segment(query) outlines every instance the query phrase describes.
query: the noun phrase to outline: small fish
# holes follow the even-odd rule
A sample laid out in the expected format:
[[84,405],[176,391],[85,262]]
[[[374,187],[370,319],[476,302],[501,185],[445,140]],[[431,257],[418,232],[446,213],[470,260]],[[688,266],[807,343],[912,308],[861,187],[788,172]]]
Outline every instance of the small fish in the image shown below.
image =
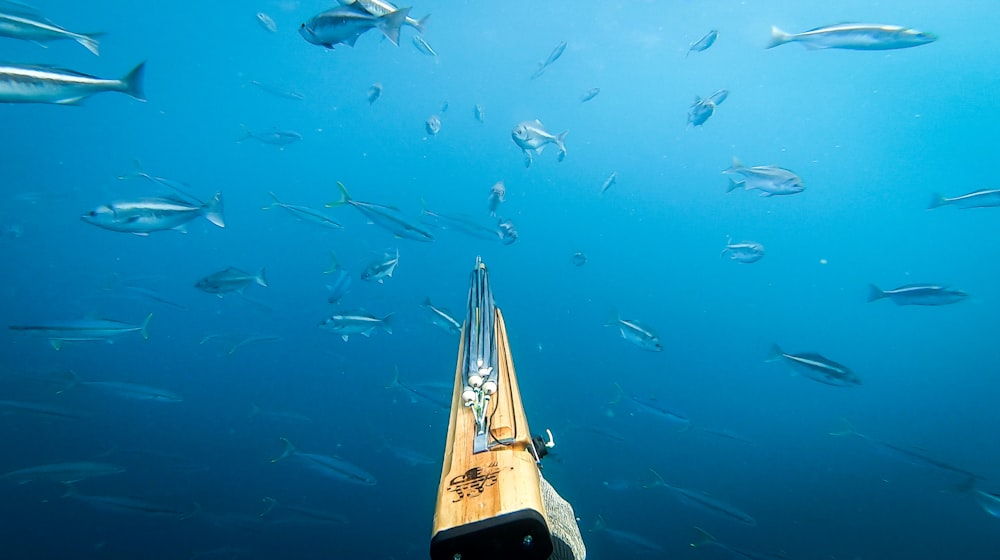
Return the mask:
[[676,431],[681,432],[689,430],[691,426],[691,420],[686,415],[670,409],[654,398],[648,398],[631,395],[627,395],[618,383],[614,383],[617,390],[617,396],[608,404],[614,406],[625,400],[631,405],[635,413],[653,417],[676,427]]
[[703,99],[696,95],[694,103],[690,106],[688,114],[688,125],[701,126],[713,115],[718,106],[727,99],[729,93],[728,90],[720,89],[707,98]]
[[382,329],[388,334],[392,334],[392,312],[380,318],[363,311],[347,312],[335,314],[322,322],[318,327],[340,335],[346,343],[352,334],[360,334],[368,338],[378,328]]
[[720,256],[725,256],[728,254],[730,259],[736,261],[741,264],[749,264],[754,263],[762,259],[765,254],[765,249],[760,243],[752,242],[745,242],[733,243],[730,237]]
[[756,519],[733,505],[700,491],[673,486],[665,482],[655,470],[649,469],[657,477],[652,486],[662,486],[674,493],[678,500],[685,504],[694,506],[713,514],[751,527],[757,525]]
[[256,14],[256,18],[259,24],[267,31],[273,33],[277,32],[277,27],[276,23],[271,16],[263,12],[259,12]]
[[119,474],[125,472],[125,468],[113,464],[92,462],[66,462],[42,465],[20,469],[0,475],[0,479],[13,481],[19,484],[42,481],[57,482],[67,484],[91,478]]
[[381,96],[383,92],[383,85],[377,81],[376,83],[372,84],[368,90],[366,98],[370,106],[374,104]]
[[293,520],[297,522],[316,523],[331,523],[340,525],[349,524],[349,518],[337,512],[330,512],[293,505],[279,505],[276,499],[269,497],[265,497],[261,500],[265,503],[265,510],[257,516],[263,518],[267,515],[267,520],[272,523]]
[[276,97],[292,100],[300,101],[305,99],[305,95],[294,89],[266,83],[255,80],[250,80],[250,84],[267,93]]
[[332,266],[323,272],[330,275],[330,283],[326,285],[328,293],[328,303],[335,304],[350,290],[351,284],[351,279],[350,275],[340,264],[335,254],[331,251]]
[[537,68],[530,78],[533,80],[541,76],[549,66],[561,57],[567,47],[567,43],[564,41],[558,44],[551,52],[545,61],[539,62]]
[[659,340],[658,336],[653,329],[634,320],[621,318],[617,310],[615,310],[612,317],[605,325],[618,329],[623,339],[645,350],[658,352],[663,350],[663,347]]
[[486,117],[485,108],[480,104],[476,104],[474,108],[474,116],[477,121],[481,123],[485,123],[485,115]]
[[207,293],[215,294],[221,297],[225,294],[234,292],[242,294],[246,288],[254,284],[264,287],[268,286],[265,276],[265,270],[262,266],[254,275],[234,267],[230,267],[201,278],[194,286],[198,289]]
[[585,265],[587,261],[587,256],[581,252],[576,252],[572,257],[572,262],[574,266],[581,267]]
[[320,225],[332,229],[344,229],[340,223],[336,222],[317,211],[309,207],[292,205],[284,203],[271,191],[268,193],[275,202],[261,209],[268,210],[278,207],[284,209],[299,219]]
[[103,79],[70,70],[47,66],[0,63],[0,103],[43,103],[67,105],[80,105],[87,97],[104,92],[122,92],[140,101],[146,101],[142,83],[144,74],[145,62],[141,62],[121,79]]
[[425,122],[425,129],[427,133],[432,136],[436,136],[440,131],[441,127],[441,123],[440,118],[436,115],[430,115]]
[[394,254],[386,250],[381,256],[372,260],[361,273],[361,279],[367,281],[375,281],[380,284],[384,283],[385,278],[391,278],[399,260],[399,252],[396,248]]
[[410,239],[418,241],[429,242],[434,240],[434,236],[404,217],[398,208],[353,200],[342,182],[338,182],[337,185],[341,193],[341,198],[337,201],[329,203],[325,207],[332,207],[344,205],[350,205],[359,211],[373,223],[393,233],[396,237]]
[[517,241],[518,237],[518,233],[515,226],[512,221],[509,220],[499,219],[498,226],[498,230],[500,233],[501,242],[505,245],[510,245]]
[[502,180],[495,183],[491,188],[491,190],[487,200],[490,216],[495,217],[499,207],[505,200],[505,194],[506,192],[504,183]]
[[952,304],[966,300],[969,297],[967,293],[942,286],[930,284],[909,284],[890,290],[882,290],[873,284],[869,286],[868,303],[884,298],[889,298],[897,305],[909,305],[936,306]]
[[446,99],[442,104],[440,109],[440,113],[444,114],[448,110],[450,105],[448,101]]
[[956,197],[952,198],[947,198],[939,194],[934,194],[930,203],[927,209],[932,209],[947,205],[952,205],[962,209],[994,207],[1000,206],[1000,189],[993,189],[989,190],[980,190]]
[[244,125],[240,125],[244,128],[243,134],[236,142],[242,142],[249,139],[253,139],[265,144],[278,146],[281,151],[287,146],[301,140],[302,135],[296,131],[272,129],[267,131],[255,132],[249,129]]
[[689,56],[691,52],[701,52],[706,50],[712,46],[719,36],[719,30],[711,30],[696,42],[690,44],[688,51],[686,52],[685,59]]
[[72,484],[66,484],[66,490],[63,497],[76,499],[85,503],[98,510],[132,515],[136,514],[154,516],[165,516],[185,519],[192,516],[197,511],[184,511],[168,506],[134,498],[121,496],[79,495]]
[[432,324],[440,328],[450,334],[456,335],[460,333],[462,328],[461,323],[454,318],[452,313],[446,309],[437,307],[432,304],[428,296],[421,305],[426,312]]
[[732,558],[736,559],[751,560],[788,560],[788,557],[782,554],[775,554],[763,553],[746,549],[736,548],[720,541],[710,534],[699,527],[692,527],[700,537],[699,542],[689,543],[692,548],[703,547],[714,547],[722,550]]
[[[385,0],[338,0],[341,5],[359,7],[368,13],[374,16],[383,16],[400,10],[395,5]],[[419,19],[414,19],[407,16],[404,22],[407,25],[415,29],[418,33],[423,34],[425,30],[426,24],[430,17],[429,14]]]
[[452,388],[451,384],[425,384],[405,383],[400,379],[398,366],[395,366],[394,378],[390,384],[386,389],[393,389],[400,390],[408,394],[411,402],[414,403],[421,401],[431,404],[437,408],[446,411],[451,408]]
[[583,94],[580,99],[581,103],[589,101],[593,99],[600,94],[600,88],[594,87]]
[[314,16],[300,26],[299,33],[307,42],[333,50],[336,45],[343,44],[353,47],[360,36],[371,29],[378,29],[397,47],[400,28],[406,21],[410,8],[404,8],[382,15],[376,16],[353,4],[348,6],[339,6],[318,14]]
[[246,417],[250,419],[258,417],[270,420],[277,420],[283,422],[287,422],[303,424],[308,424],[314,421],[310,418],[297,412],[285,410],[263,409],[255,403],[251,403],[251,410]]
[[993,517],[1000,518],[1000,493],[989,492],[978,489],[976,478],[970,477],[966,482],[958,486],[955,490],[956,492],[971,495],[978,506],[985,512]]
[[444,214],[432,211],[424,207],[423,216],[425,223],[441,229],[459,232],[475,238],[490,241],[502,240],[503,234],[499,227],[486,225],[481,219],[465,214]]
[[617,183],[617,171],[611,173],[611,174],[605,181],[602,185],[601,190],[601,194],[605,193],[609,189]]
[[771,32],[771,39],[765,48],[771,48],[790,42],[799,42],[809,49],[819,49],[834,48],[856,50],[887,50],[914,47],[937,41],[937,35],[893,25],[845,23],[835,25],[815,28],[798,34],[789,34],[772,25]]
[[800,177],[790,170],[774,166],[762,166],[746,167],[741,164],[738,159],[734,158],[732,166],[721,173],[726,174],[739,174],[744,176],[744,180],[738,181],[731,179],[727,191],[728,192],[741,188],[745,190],[760,190],[762,198],[777,195],[789,195],[802,192],[805,188]]
[[106,381],[81,381],[77,374],[71,370],[69,382],[59,393],[64,392],[78,386],[87,387],[114,396],[128,400],[149,401],[172,403],[183,402],[183,397],[172,391],[160,388],[126,382]]
[[796,372],[812,380],[829,385],[842,387],[861,384],[861,379],[846,366],[836,362],[816,353],[788,354],[783,352],[778,345],[774,343],[770,354],[765,361],[770,362],[783,360]]
[[425,39],[419,35],[413,35],[412,43],[417,50],[423,54],[437,58],[438,54]]
[[95,55],[99,55],[99,43],[96,37],[102,33],[77,33],[69,31],[52,22],[30,7],[23,4],[11,2],[0,2],[0,36],[5,37],[30,41],[41,44],[57,40],[72,40],[78,43]]
[[111,231],[131,233],[144,236],[154,231],[175,230],[184,232],[187,223],[201,215],[220,228],[225,228],[222,194],[218,191],[210,202],[198,204],[175,197],[148,198],[129,201],[118,201],[100,206],[81,217],[83,221]]
[[40,416],[78,420],[85,417],[61,407],[44,403],[21,401],[0,400],[0,410],[6,410],[5,415],[12,411],[33,414]]
[[516,125],[512,131],[512,138],[516,145],[521,148],[525,156],[525,166],[530,167],[532,160],[532,154],[541,154],[547,144],[553,144],[559,149],[558,161],[562,162],[566,155],[566,148],[564,141],[569,131],[563,131],[557,135],[553,135],[546,131],[543,124],[537,118],[534,122],[524,121]]
[[360,467],[338,457],[309,453],[304,453],[297,450],[287,438],[280,438],[284,445],[284,449],[279,456],[270,461],[274,463],[285,460],[293,460],[329,478],[360,485],[371,486],[376,485],[377,481],[375,477]]
[[60,350],[62,342],[89,341],[101,341],[110,342],[112,338],[137,331],[145,340],[149,338],[148,325],[152,317],[151,312],[140,325],[136,325],[114,320],[95,318],[73,320],[55,321],[39,325],[13,325],[8,328],[12,330],[26,332],[39,335],[49,339],[50,343],[56,350]]
[[630,551],[630,555],[635,555],[645,557],[657,557],[662,556],[665,552],[664,548],[660,545],[640,535],[608,527],[602,516],[598,515],[592,530],[594,532],[601,532],[609,537],[619,546]]

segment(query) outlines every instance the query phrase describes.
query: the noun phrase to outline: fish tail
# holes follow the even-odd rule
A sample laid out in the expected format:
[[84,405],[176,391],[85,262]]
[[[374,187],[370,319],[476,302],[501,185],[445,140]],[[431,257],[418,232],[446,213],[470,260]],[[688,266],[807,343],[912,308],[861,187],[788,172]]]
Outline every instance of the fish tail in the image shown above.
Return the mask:
[[126,94],[140,101],[147,101],[143,88],[143,84],[145,61],[138,64],[127,74],[120,80],[122,91]]
[[340,268],[340,264],[334,252],[330,251],[331,264],[325,271],[324,269],[324,274],[328,274],[336,271]]
[[926,209],[934,209],[949,204],[946,198],[942,195],[938,193],[933,193],[931,202]]
[[268,285],[265,274],[265,268],[261,267],[255,276],[254,279],[257,284],[263,287],[267,287]]
[[393,379],[389,385],[384,388],[389,389],[394,389],[399,388],[402,386],[400,382],[399,370],[398,365],[394,365],[394,375]]
[[693,542],[689,545],[694,548],[701,546],[709,545],[713,543],[717,542],[717,539],[712,535],[703,529],[694,525],[692,528],[696,533],[698,537],[698,542]]
[[253,133],[244,123],[240,123],[241,131],[241,136],[236,139],[236,143],[240,143],[246,140],[253,138]]
[[277,457],[271,460],[270,462],[275,463],[285,459],[295,454],[297,450],[293,444],[286,438],[280,436],[280,439],[284,445],[284,448],[281,454]]
[[598,531],[606,529],[607,525],[603,517],[599,513],[596,517],[594,525],[591,531]]
[[428,21],[431,16],[432,15],[428,14],[423,17],[416,20],[412,25],[416,29],[418,33],[422,34],[425,32],[425,28]]
[[341,198],[337,201],[328,203],[324,206],[328,208],[331,207],[340,206],[348,203],[352,200],[345,186],[342,182],[338,181],[337,186],[341,193]]
[[80,381],[79,376],[72,369],[67,371],[68,375],[68,380],[66,385],[57,391],[57,394],[61,394],[70,390],[79,385]]
[[203,213],[206,219],[215,225],[221,228],[225,228],[225,223],[223,213],[223,199],[221,191],[215,194],[212,199],[203,206]]
[[611,317],[605,322],[605,326],[619,326],[621,319],[619,311],[616,307],[612,309]]
[[612,400],[608,402],[608,405],[612,406],[616,405],[622,401],[626,394],[622,388],[616,381],[614,384],[616,389],[616,395]]
[[153,316],[153,314],[149,313],[144,320],[140,327],[140,333],[144,340],[148,340],[149,338],[148,327],[149,323]]
[[393,313],[390,313],[381,319],[381,326],[387,334],[392,334],[393,320],[392,322]]
[[765,47],[766,50],[789,42],[793,40],[793,36],[783,31],[775,26],[771,26],[771,35],[769,43]]
[[411,8],[402,8],[394,12],[389,13],[381,17],[379,28],[388,39],[396,46],[398,46],[399,35],[401,26],[406,22],[410,9]]
[[60,497],[66,498],[71,497],[77,496],[78,492],[75,486],[72,482],[62,482],[64,488],[64,492]]
[[262,207],[262,210],[268,210],[273,208],[276,206],[280,206],[283,204],[278,197],[274,193],[269,191],[268,194],[274,201],[273,203],[266,206]]
[[867,301],[872,302],[887,297],[886,293],[875,285],[870,283],[869,288],[869,293]]
[[257,515],[262,518],[271,512],[278,504],[277,500],[271,497],[266,496],[261,500],[266,504],[264,511]]
[[770,352],[764,362],[772,362],[780,360],[784,354],[783,350],[777,343],[773,343]]
[[649,468],[650,472],[657,478],[651,485],[644,485],[644,488],[648,488],[658,486],[662,486],[670,488],[670,485],[666,483],[662,477],[653,469]]
[[841,423],[840,429],[828,433],[828,435],[835,436],[860,435],[855,429],[853,425],[850,421],[843,417],[840,419]]
[[100,56],[99,47],[99,41],[95,38],[103,34],[101,33],[90,33],[88,34],[84,34],[74,35],[73,37],[75,41],[86,48],[96,56]]
[[728,193],[741,188],[745,187],[745,181],[737,181],[730,177],[726,192]]
[[565,139],[568,134],[568,130],[559,134],[556,138],[556,145],[560,151],[557,159],[561,162],[565,157],[567,152],[566,147],[564,143]]

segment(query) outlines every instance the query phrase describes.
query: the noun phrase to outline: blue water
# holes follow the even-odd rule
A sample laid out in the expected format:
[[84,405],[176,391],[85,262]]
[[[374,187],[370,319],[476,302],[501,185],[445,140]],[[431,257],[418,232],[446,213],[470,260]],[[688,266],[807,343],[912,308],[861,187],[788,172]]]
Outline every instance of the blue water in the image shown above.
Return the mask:
[[[991,2],[531,2],[421,2],[412,15],[433,14],[425,36],[439,59],[417,52],[405,27],[398,49],[372,30],[351,47],[327,51],[302,40],[298,24],[331,5],[323,2],[48,2],[35,6],[69,30],[104,31],[99,59],[72,42],[35,44],[0,38],[3,60],[51,64],[111,79],[146,59],[146,104],[115,93],[96,95],[82,106],[0,105],[1,318],[11,326],[96,315],[137,324],[153,312],[148,342],[131,333],[111,343],[75,343],[56,351],[43,339],[4,329],[0,346],[0,399],[59,406],[86,417],[76,420],[4,411],[0,472],[69,460],[119,463],[127,472],[77,483],[81,495],[129,497],[200,514],[185,518],[97,511],[54,484],[0,482],[0,557],[9,560],[79,558],[426,558],[448,413],[389,388],[395,366],[406,383],[450,382],[458,341],[430,324],[419,305],[425,298],[461,313],[475,256],[483,256],[505,316],[532,431],[553,428],[558,445],[544,473],[577,510],[591,558],[643,557],[593,526],[599,514],[612,529],[642,536],[663,549],[644,557],[723,559],[719,547],[692,547],[699,526],[730,547],[794,559],[997,559],[1000,525],[966,495],[949,492],[963,477],[907,462],[855,437],[829,437],[847,419],[862,433],[980,474],[982,490],[1000,491],[996,363],[997,209],[924,209],[935,191],[951,196],[996,186],[992,166],[1000,117],[999,13]],[[78,217],[109,201],[167,194],[149,181],[117,178],[134,171],[135,159],[151,174],[187,183],[200,198],[224,192],[226,229],[196,219],[187,234],[160,231],[144,237],[95,228]],[[397,239],[348,207],[322,210],[342,180],[356,199],[397,206],[417,217],[422,199],[433,211],[483,216],[490,187],[503,179],[508,193],[500,213],[516,225],[520,239],[508,246],[440,230],[429,244]],[[765,50],[771,24],[792,32],[845,20],[898,24],[936,33],[939,41],[912,49],[878,52],[808,51],[795,43]],[[341,308],[395,314],[395,331],[344,341],[316,326],[338,308],[325,303],[330,250],[356,278]],[[771,198],[726,191],[725,169],[735,155],[748,165],[776,165],[796,171],[807,187],[802,194]],[[852,368],[864,383],[853,388],[822,385],[763,360],[774,342],[789,352],[817,352]],[[378,477],[376,486],[346,485],[276,458],[281,436],[308,452],[344,457]],[[942,283],[970,293],[969,301],[941,308],[865,303],[869,282],[887,289],[915,282]],[[51,379],[67,369],[86,381],[127,381],[183,394],[181,403],[135,402],[82,386],[62,392]],[[565,162],[550,148],[528,168],[509,134],[515,123],[538,118],[554,133],[569,129]],[[200,278],[228,266],[266,271],[269,285],[219,299],[192,287]],[[652,483],[651,467],[672,485],[708,493],[754,516],[757,526],[742,525],[683,502]],[[264,498],[347,516],[347,525],[255,520]],[[615,405],[616,383],[628,394],[656,398],[690,418],[688,431]],[[666,350],[646,353],[603,326],[614,309],[656,329]],[[269,190],[289,203],[319,208],[346,228],[329,231],[267,206]],[[358,275],[373,254],[399,247],[400,266],[384,284],[364,283]],[[684,127],[689,103],[724,87],[731,95],[703,127]],[[718,258],[728,236],[763,243],[768,255],[750,266]],[[303,139],[284,148],[239,139],[243,125],[254,131],[293,130]],[[686,47],[714,27],[722,33],[713,48],[685,57]],[[392,445],[421,452],[436,462],[412,467],[391,453]],[[302,100],[278,98],[250,84],[251,79],[299,91]],[[561,40],[566,53],[534,81],[527,77]],[[153,290],[178,307],[129,294],[123,283]],[[230,350],[233,341],[254,335],[280,338]],[[423,122],[434,113],[441,117],[441,133],[428,138]],[[256,21],[260,10],[278,23],[272,35]],[[370,108],[365,96],[375,81],[385,92]],[[619,182],[602,196],[600,186],[614,170]],[[578,98],[594,86],[602,93],[584,104]],[[472,117],[476,103],[487,111],[484,124]],[[589,258],[581,268],[571,262],[578,250]],[[254,404],[272,413],[249,416]]]

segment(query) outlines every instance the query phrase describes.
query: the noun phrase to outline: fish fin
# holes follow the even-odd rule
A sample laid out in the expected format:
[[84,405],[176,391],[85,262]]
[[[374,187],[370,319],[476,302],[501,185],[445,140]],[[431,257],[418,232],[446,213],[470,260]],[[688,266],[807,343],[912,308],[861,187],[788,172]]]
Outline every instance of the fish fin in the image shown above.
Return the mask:
[[734,156],[732,160],[732,165],[721,173],[732,173],[737,172],[744,167],[738,158]]
[[349,336],[345,334],[346,335],[341,335],[341,337],[344,342],[348,342],[349,338]]
[[385,15],[379,18],[380,22],[379,28],[388,39],[396,46],[398,46],[400,28],[406,21],[410,8],[406,7]]
[[351,200],[350,196],[345,186],[342,182],[338,181],[337,186],[341,193],[341,198],[337,201],[328,203],[324,206],[328,208],[342,205],[350,202]]
[[933,193],[931,202],[926,209],[932,209],[940,207],[949,204],[945,197],[938,193]]
[[532,156],[530,151],[528,150],[523,150],[525,155],[525,161],[524,159],[525,167],[529,169],[532,162]]
[[[670,485],[666,483],[662,477],[658,473],[658,472],[651,468],[649,468],[650,472],[655,476],[657,480],[653,482],[652,487],[658,486],[662,486],[670,488]],[[644,488],[650,488],[651,486],[644,485]]]
[[612,310],[611,317],[606,321],[604,326],[617,326],[620,324],[621,320],[620,314],[618,309],[615,306]]
[[560,133],[556,138],[556,144],[560,151],[557,160],[561,162],[565,158],[567,151],[564,141],[568,134],[568,130],[567,130]]
[[57,394],[61,394],[79,385],[80,381],[79,376],[71,369],[67,371],[69,378],[66,385],[57,391]]
[[390,313],[382,318],[381,323],[383,330],[388,334],[392,334],[393,330],[393,313]]
[[86,48],[96,56],[100,56],[99,47],[99,41],[94,37],[102,35],[100,33],[92,33],[88,34],[82,34],[73,36],[75,41]]
[[56,100],[56,104],[62,105],[77,106],[82,106],[86,97],[82,96],[80,97],[76,97],[64,99],[57,101]]
[[828,435],[835,436],[860,435],[855,429],[851,422],[845,418],[840,418],[841,424],[840,429],[828,433]]
[[688,544],[693,548],[696,548],[700,546],[710,545],[711,544],[717,542],[717,539],[712,535],[703,529],[696,526],[691,526],[698,536],[699,542],[693,542]]
[[618,382],[615,382],[614,385],[616,389],[616,395],[612,400],[608,402],[608,405],[614,406],[621,402],[626,395],[626,394]]
[[254,279],[257,284],[263,287],[268,287],[268,284],[266,280],[265,273],[265,268],[261,267],[258,272],[255,276]]
[[[771,197],[772,195],[773,194],[765,191],[762,191],[759,196],[762,197]],[[749,187],[745,187],[744,190],[750,190],[750,188]]]
[[144,340],[148,340],[149,338],[148,327],[149,323],[153,316],[153,313],[149,313],[144,320],[140,327],[140,333]]
[[769,49],[784,44],[793,40],[791,35],[783,31],[775,26],[771,26],[771,36],[767,45],[765,45],[765,49]]
[[266,505],[264,511],[257,515],[262,518],[272,511],[277,505],[277,500],[271,497],[265,496],[262,500]]
[[872,302],[887,297],[887,294],[875,285],[873,284],[869,284],[869,293],[868,297],[867,302]]
[[203,212],[205,218],[215,225],[221,228],[225,228],[225,223],[223,213],[223,199],[221,191],[218,191],[211,200],[204,205]]
[[783,357],[784,353],[781,347],[777,343],[773,343],[770,352],[767,358],[763,361],[768,362],[772,362],[780,360]]
[[271,459],[270,463],[275,463],[285,459],[292,455],[294,455],[297,451],[295,447],[288,439],[284,437],[278,438],[281,440],[284,446],[282,452],[277,458]]
[[139,101],[147,101],[143,88],[144,71],[145,61],[138,64],[120,80],[122,88],[122,92],[130,96]]
[[421,18],[417,19],[415,24],[411,25],[416,29],[416,31],[422,35],[425,31],[426,25],[431,16],[429,13]]
[[70,497],[74,497],[78,495],[77,489],[72,482],[62,482],[64,489],[64,493],[60,497],[66,498]]
[[57,339],[50,339],[50,343],[53,348],[57,351],[61,350],[61,341]]
[[730,177],[726,192],[729,193],[733,191],[745,187],[745,181],[737,181]]
[[331,249],[330,254],[332,265],[325,270],[324,269],[324,274],[328,274],[336,271],[341,268],[338,260],[334,252]]
[[543,144],[534,149],[535,153],[540,155],[544,152],[545,146],[545,144]]

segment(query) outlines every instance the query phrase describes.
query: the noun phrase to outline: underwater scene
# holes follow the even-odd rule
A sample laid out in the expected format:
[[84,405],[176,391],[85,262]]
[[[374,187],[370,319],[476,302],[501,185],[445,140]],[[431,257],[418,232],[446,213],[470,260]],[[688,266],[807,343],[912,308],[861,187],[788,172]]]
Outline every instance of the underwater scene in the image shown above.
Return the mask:
[[503,315],[532,434],[551,432],[556,445],[541,463],[545,477],[574,508],[590,558],[884,560],[1000,558],[1000,367],[996,358],[1000,320],[1000,186],[991,167],[1000,136],[1000,10],[990,1],[512,1],[262,0],[255,2],[1,1],[0,9],[0,258],[0,438],[0,559],[215,559],[427,559],[471,272],[481,256]]

